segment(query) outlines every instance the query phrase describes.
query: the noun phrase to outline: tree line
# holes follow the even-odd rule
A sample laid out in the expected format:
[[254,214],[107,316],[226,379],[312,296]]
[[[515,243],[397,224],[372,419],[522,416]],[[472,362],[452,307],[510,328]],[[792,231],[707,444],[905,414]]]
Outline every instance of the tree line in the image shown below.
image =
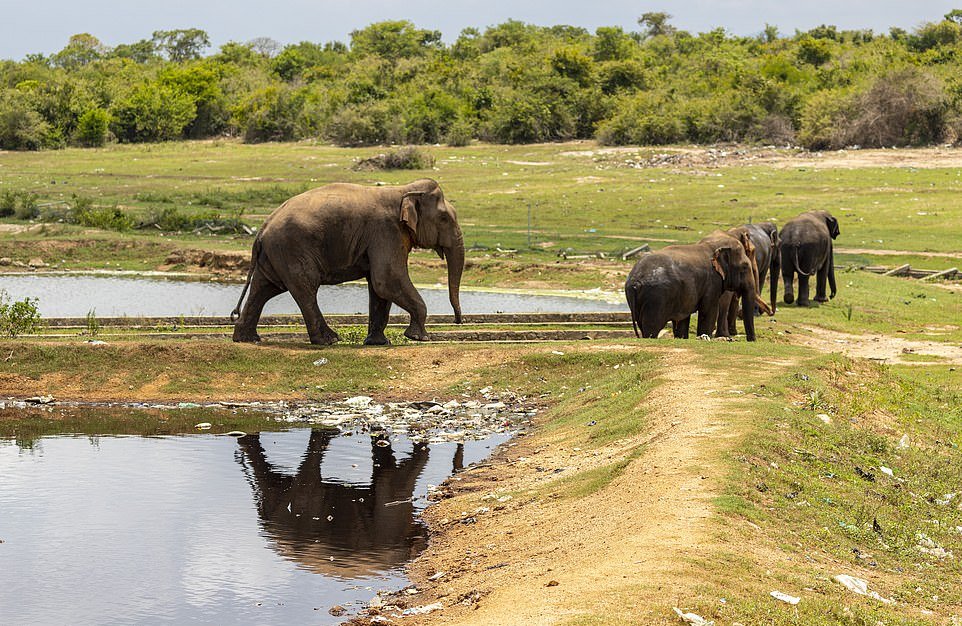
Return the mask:
[[958,9],[910,31],[894,27],[887,33],[839,29],[830,24],[785,36],[769,25],[755,37],[733,36],[721,29],[695,34],[673,27],[668,14],[653,12],[639,18],[636,32],[607,26],[593,31],[566,25],[543,27],[512,20],[482,29],[466,28],[453,43],[444,44],[438,31],[422,29],[408,21],[382,21],[350,33],[350,42],[280,44],[267,38],[225,44],[212,53],[208,35],[200,29],[156,31],[151,38],[110,48],[88,33],[74,35],[60,52],[0,62],[0,148],[22,150],[234,136],[249,142],[286,141],[313,138],[344,145],[444,143],[461,146],[474,139],[499,143],[524,143],[594,138],[606,144],[756,142],[824,149],[957,143],[962,135],[962,13]]

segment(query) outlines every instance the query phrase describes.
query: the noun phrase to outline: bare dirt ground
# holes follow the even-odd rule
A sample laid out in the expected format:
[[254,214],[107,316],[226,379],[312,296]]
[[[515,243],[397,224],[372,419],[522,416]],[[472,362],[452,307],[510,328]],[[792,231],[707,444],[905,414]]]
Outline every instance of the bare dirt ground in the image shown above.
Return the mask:
[[[862,358],[894,364],[924,365],[933,363],[962,364],[962,346],[933,341],[920,341],[879,334],[856,335],[810,326],[799,326],[806,334],[791,334],[792,343],[813,348],[821,352],[840,352],[848,356]],[[938,334],[939,328],[930,328],[931,334]]]
[[845,254],[855,254],[885,256],[889,255],[902,256],[920,256],[944,258],[958,259],[962,259],[962,253],[946,252],[925,252],[902,250],[870,249],[863,248],[834,247],[834,252]]
[[[445,609],[417,619],[420,624],[559,624],[580,615],[603,616],[605,623],[646,623],[675,622],[670,606],[683,604],[687,585],[695,584],[690,560],[710,549],[714,540],[709,525],[723,455],[735,444],[740,397],[729,392],[746,381],[727,380],[705,370],[691,351],[681,347],[657,348],[659,355],[672,366],[666,369],[658,386],[637,413],[647,426],[639,436],[621,440],[593,452],[565,448],[558,438],[544,432],[521,439],[489,463],[460,475],[450,483],[454,496],[427,510],[428,523],[441,531],[411,569],[421,593],[407,604],[441,601]],[[613,482],[584,498],[568,498],[558,480],[581,471],[606,466],[638,446],[642,451]]]

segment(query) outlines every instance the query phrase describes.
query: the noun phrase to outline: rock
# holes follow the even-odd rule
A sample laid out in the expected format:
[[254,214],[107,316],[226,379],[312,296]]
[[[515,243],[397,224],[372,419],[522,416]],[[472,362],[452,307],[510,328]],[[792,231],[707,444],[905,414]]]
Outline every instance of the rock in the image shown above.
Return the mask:
[[552,587],[559,586],[560,583],[556,580],[551,580],[544,586],[548,587]]
[[340,605],[336,605],[332,607],[328,611],[332,616],[339,617],[344,615],[347,613],[347,609]]
[[47,266],[42,259],[38,257],[39,258],[33,258],[28,261],[28,266],[32,268],[42,268]]
[[0,266],[8,266],[12,265],[13,262],[11,258],[7,257],[0,257]]
[[39,404],[43,405],[52,403],[55,398],[51,395],[47,395],[43,396],[37,396],[24,399],[26,403],[31,404]]
[[897,446],[898,449],[908,449],[910,446],[910,439],[908,434],[903,434],[898,443]]
[[357,396],[346,399],[343,403],[354,408],[364,408],[371,404],[373,398],[366,396]]
[[830,424],[832,420],[830,416],[829,415],[824,413],[821,413],[816,415],[817,418],[826,424]]

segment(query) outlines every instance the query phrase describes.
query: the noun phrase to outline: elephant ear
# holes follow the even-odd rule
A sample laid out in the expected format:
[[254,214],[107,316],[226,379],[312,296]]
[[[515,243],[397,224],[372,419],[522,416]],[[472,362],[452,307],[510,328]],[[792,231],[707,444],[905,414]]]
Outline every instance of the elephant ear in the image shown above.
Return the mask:
[[405,193],[402,198],[400,210],[400,221],[407,226],[413,236],[416,238],[418,221],[418,204],[421,194],[420,192]]
[[836,239],[839,235],[840,231],[837,219],[831,216],[826,216],[826,223],[830,233],[832,240]]
[[726,248],[717,248],[714,253],[711,260],[711,264],[714,270],[720,275],[723,280],[726,280],[727,273],[730,265],[730,250]]

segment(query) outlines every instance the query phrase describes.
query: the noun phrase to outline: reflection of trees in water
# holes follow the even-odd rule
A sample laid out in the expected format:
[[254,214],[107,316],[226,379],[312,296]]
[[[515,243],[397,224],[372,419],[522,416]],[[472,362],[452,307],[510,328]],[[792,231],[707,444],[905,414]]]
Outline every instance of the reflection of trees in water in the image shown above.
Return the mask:
[[[406,562],[418,554],[427,544],[426,529],[414,516],[413,495],[417,480],[427,464],[429,453],[427,444],[415,443],[410,457],[398,462],[390,446],[379,446],[374,438],[371,443],[373,470],[369,485],[354,485],[325,481],[321,473],[321,463],[330,442],[340,434],[336,431],[312,429],[307,449],[294,475],[283,472],[268,461],[258,433],[238,438],[240,450],[238,457],[253,490],[262,527],[280,555],[318,573],[351,578],[369,576]],[[463,446],[459,445],[452,465],[459,470],[463,462]]]

